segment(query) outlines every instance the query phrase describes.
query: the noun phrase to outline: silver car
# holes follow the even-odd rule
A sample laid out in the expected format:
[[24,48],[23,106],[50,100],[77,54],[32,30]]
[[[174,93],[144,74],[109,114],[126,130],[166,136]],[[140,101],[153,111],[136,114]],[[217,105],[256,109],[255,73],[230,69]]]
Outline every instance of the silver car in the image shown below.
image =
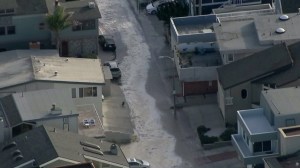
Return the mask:
[[147,163],[147,161],[134,158],[127,158],[128,164],[129,162],[129,167],[132,168],[150,168],[150,165],[148,161]]

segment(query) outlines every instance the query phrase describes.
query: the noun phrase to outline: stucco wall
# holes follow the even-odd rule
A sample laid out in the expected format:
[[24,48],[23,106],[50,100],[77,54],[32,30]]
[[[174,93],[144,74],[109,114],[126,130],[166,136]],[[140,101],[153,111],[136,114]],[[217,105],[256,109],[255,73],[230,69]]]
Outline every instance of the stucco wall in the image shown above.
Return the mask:
[[291,136],[284,136],[284,135],[280,133],[280,147],[281,155],[286,155],[291,154],[296,152],[300,149],[300,145],[299,140],[300,142],[300,137],[299,135]]

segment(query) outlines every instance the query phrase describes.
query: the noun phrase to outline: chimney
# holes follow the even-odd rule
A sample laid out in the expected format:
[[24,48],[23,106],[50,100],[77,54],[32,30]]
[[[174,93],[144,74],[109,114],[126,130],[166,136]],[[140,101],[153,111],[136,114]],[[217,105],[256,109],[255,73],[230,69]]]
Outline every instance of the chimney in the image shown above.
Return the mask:
[[116,145],[117,144],[112,144],[110,148],[110,153],[114,155],[117,155],[118,153],[118,149]]

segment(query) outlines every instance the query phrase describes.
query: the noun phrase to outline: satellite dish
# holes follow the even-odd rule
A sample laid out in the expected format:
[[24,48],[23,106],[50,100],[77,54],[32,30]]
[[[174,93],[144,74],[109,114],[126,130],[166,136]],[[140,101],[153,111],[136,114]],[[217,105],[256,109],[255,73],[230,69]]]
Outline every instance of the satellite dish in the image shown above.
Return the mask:
[[286,30],[282,28],[277,28],[276,31],[276,33],[281,34],[285,33]]
[[282,15],[278,18],[283,21],[289,20],[289,16],[287,15]]

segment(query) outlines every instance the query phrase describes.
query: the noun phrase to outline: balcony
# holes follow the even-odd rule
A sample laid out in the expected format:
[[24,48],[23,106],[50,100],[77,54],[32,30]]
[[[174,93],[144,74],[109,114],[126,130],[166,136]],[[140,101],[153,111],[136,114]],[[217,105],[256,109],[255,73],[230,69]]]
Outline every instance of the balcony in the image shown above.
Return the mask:
[[241,159],[244,164],[244,165],[255,164],[259,164],[263,163],[263,162],[262,158],[267,157],[276,156],[280,153],[272,151],[271,152],[267,152],[260,154],[252,154],[252,153],[249,149],[243,138],[240,134],[234,134],[236,135],[232,135],[232,143],[234,147],[238,153],[241,158]]
[[217,73],[216,68],[217,68],[222,65],[222,62],[220,54],[213,49],[201,50],[196,52],[192,52],[180,53],[175,58],[178,70],[179,78],[182,81],[212,81],[217,80]]

